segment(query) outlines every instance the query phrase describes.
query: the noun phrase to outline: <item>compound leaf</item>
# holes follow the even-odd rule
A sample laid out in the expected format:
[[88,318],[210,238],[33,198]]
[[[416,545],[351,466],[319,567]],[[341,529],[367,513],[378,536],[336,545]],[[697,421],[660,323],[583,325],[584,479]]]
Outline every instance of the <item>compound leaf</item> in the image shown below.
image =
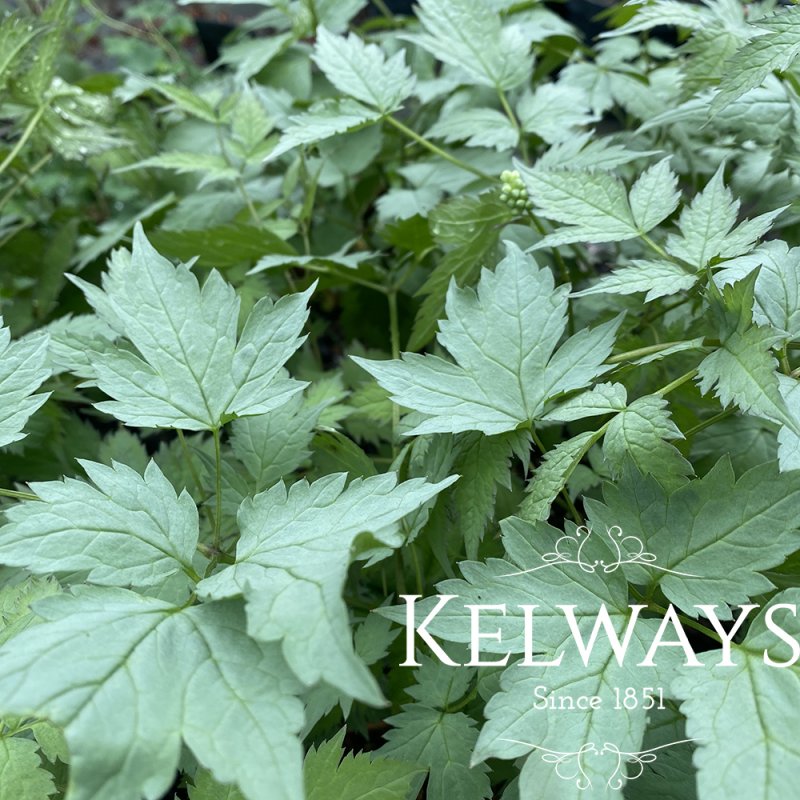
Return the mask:
[[197,509],[191,497],[184,491],[179,496],[154,461],[150,461],[143,476],[125,465],[114,462],[109,466],[87,461],[79,461],[94,485],[73,478],[30,484],[40,500],[28,500],[9,507],[6,512],[7,523],[0,530],[0,561],[8,565],[23,566],[37,574],[86,570],[88,579],[95,583],[120,586],[151,586],[160,584],[179,570],[194,575],[193,562],[199,533]]
[[184,265],[174,267],[149,244],[140,225],[136,224],[132,254],[119,250],[112,257],[101,289],[74,277],[99,316],[128,340],[138,353],[123,349],[91,356],[99,388],[115,399],[96,404],[98,408],[133,426],[172,427],[194,430],[215,429],[231,418],[264,413],[283,404],[304,385],[284,377],[282,366],[303,342],[301,331],[308,314],[307,303],[311,290],[282,298],[276,303],[263,297],[252,310],[237,341],[237,326],[240,302],[232,287],[214,270],[201,289],[195,275]]
[[18,800],[45,800],[56,792],[52,775],[42,767],[40,758],[37,752],[38,746],[36,742],[18,736],[14,737],[0,737],[0,797]]
[[[766,628],[766,613],[773,614],[773,622],[795,640],[800,634],[800,627],[794,609],[800,601],[800,590],[790,589],[777,595],[752,624],[741,644],[733,644],[731,659],[735,666],[720,666],[720,650],[713,650],[698,656],[704,668],[682,669],[679,677],[673,681],[672,688],[683,701],[681,710],[687,718],[686,731],[688,736],[697,739],[694,763],[697,769],[698,796],[706,800],[726,800],[732,798],[758,797],[762,800],[778,800],[794,793],[794,778],[800,766],[800,755],[794,745],[795,713],[791,699],[800,691],[800,670],[797,665],[781,669],[764,663],[765,655],[782,665],[793,657],[787,645]],[[782,603],[790,604],[790,608],[779,608]]]
[[237,783],[248,800],[262,797],[265,785],[276,800],[302,800],[301,747],[296,735],[302,725],[302,705],[293,695],[299,688],[275,645],[258,644],[246,635],[243,607],[236,600],[181,608],[122,589],[84,586],[40,601],[35,608],[45,621],[22,632],[0,649],[0,707],[3,712],[46,717],[64,728],[71,755],[68,795],[75,800],[135,800],[160,798],[173,781],[183,740],[220,783]]
[[402,49],[388,59],[377,44],[366,44],[352,32],[348,37],[336,36],[322,27],[317,30],[317,40],[313,60],[333,85],[342,92],[386,114],[397,110],[413,90],[415,79],[405,63],[405,54]]
[[[637,566],[625,567],[634,582],[657,586],[687,614],[698,616],[693,604],[717,604],[720,618],[725,612],[724,604],[732,606],[769,590],[773,586],[760,572],[783,562],[787,555],[800,547],[800,532],[796,526],[800,509],[800,471],[780,473],[774,461],[749,469],[737,481],[729,459],[723,458],[704,476],[676,488],[666,488],[652,477],[643,476],[633,468],[626,468],[617,482],[604,486],[604,503],[586,498],[585,504],[590,520],[597,526],[620,527],[624,536],[635,536],[643,542],[645,550],[655,555],[659,569]],[[767,541],[757,535],[766,527],[771,531]]]
[[534,61],[530,53],[530,40],[521,27],[511,25],[503,26],[499,15],[489,0],[420,0],[416,12],[425,32],[421,34],[408,34],[405,38],[421,46],[438,59],[461,69],[475,83],[505,90],[514,88],[529,78]]
[[43,336],[12,342],[8,327],[0,327],[0,396],[3,405],[0,411],[0,447],[4,446],[24,438],[23,428],[30,417],[49,398],[49,393],[34,394],[43,382],[51,373],[48,363],[48,336]]
[[333,738],[308,751],[304,763],[304,774],[307,800],[406,800],[411,789],[412,782],[421,775],[422,770],[414,765],[386,758],[372,757],[366,753],[355,754],[341,752],[346,729],[342,728]]
[[425,415],[425,419],[412,430],[412,434],[477,430],[489,435],[507,432],[542,416],[546,402],[560,393],[583,388],[608,368],[603,362],[609,356],[621,317],[580,332],[556,348],[566,326],[568,285],[556,287],[550,270],[540,268],[514,244],[507,243],[507,255],[492,273],[484,269],[477,290],[459,288],[451,282],[446,301],[447,319],[440,322],[439,341],[456,360],[455,364],[439,357],[404,354],[402,360],[374,361],[354,357],[393,397],[394,402]]
[[[352,481],[345,489],[346,473],[329,475],[310,484],[303,480],[287,488],[282,482],[242,503],[237,517],[241,533],[236,552],[236,563],[198,584],[200,596],[221,598],[244,594],[247,602],[248,632],[261,641],[283,640],[283,650],[289,664],[304,683],[311,685],[322,679],[353,697],[377,704],[383,700],[374,678],[353,650],[346,606],[341,596],[348,566],[353,558],[367,557],[403,543],[396,523],[454,481],[454,477],[432,485],[418,478],[398,484],[395,472]],[[375,538],[357,539],[364,532],[372,532]]]

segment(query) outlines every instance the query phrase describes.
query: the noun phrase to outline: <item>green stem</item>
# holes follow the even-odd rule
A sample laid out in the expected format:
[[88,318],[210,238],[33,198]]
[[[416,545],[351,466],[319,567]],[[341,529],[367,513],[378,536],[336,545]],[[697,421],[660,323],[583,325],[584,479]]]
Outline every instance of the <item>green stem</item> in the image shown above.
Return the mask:
[[231,555],[222,550],[218,550],[201,543],[199,543],[196,548],[206,557],[215,562],[220,562],[228,564],[232,564],[236,563],[235,558]]
[[[390,329],[390,338],[392,358],[396,361],[400,356],[400,343],[399,320],[396,290],[389,290],[387,296],[389,309]],[[392,403],[392,448],[393,456],[396,457],[397,453],[397,435],[400,419],[400,408],[396,403]]]
[[204,512],[208,518],[208,522],[212,530],[215,524],[213,512],[209,506],[205,501],[204,494],[205,496],[204,488],[195,464],[194,459],[182,430],[177,429],[177,434],[189,472],[203,506]]
[[505,113],[517,134],[520,147],[521,154],[524,161],[528,162],[528,150],[527,141],[518,119],[511,106],[503,89],[498,86],[497,91],[500,102]]
[[383,0],[372,0],[372,3],[385,18],[389,21],[394,22],[395,20],[395,16]]
[[789,360],[788,355],[788,349],[785,344],[779,351],[781,367],[785,375],[791,376],[792,370]]
[[408,549],[410,552],[415,574],[417,594],[424,595],[424,581],[421,567],[416,549],[413,542],[408,545]]
[[183,570],[188,577],[195,583],[199,583],[202,579],[202,578],[191,566],[185,565]]
[[219,550],[221,539],[222,511],[222,480],[221,457],[220,428],[216,427],[213,431],[213,436],[215,452],[215,511],[214,524],[213,545],[214,549]]
[[656,344],[639,348],[609,357],[605,362],[608,364],[619,364],[631,359],[642,357],[660,352],[671,347],[687,343],[687,341],[672,341],[670,342]]
[[19,178],[0,199],[0,210],[2,210],[5,206],[13,197],[28,181],[32,177],[46,164],[52,159],[53,153],[47,153],[23,174]]
[[684,437],[687,438],[713,425],[722,420],[735,414],[738,409],[731,407],[720,412],[707,419],[702,421],[696,425],[684,432]]
[[459,701],[451,705],[447,705],[445,709],[446,713],[454,713],[461,710],[474,700],[478,695],[478,681],[467,695]]
[[0,496],[23,500],[37,500],[41,499],[37,495],[30,493],[7,489],[0,488]]
[[263,226],[263,222],[256,209],[252,199],[248,191],[241,175],[239,175],[236,180],[237,189],[240,193],[254,223],[257,228],[261,229]]
[[[677,616],[683,625],[687,626],[705,635],[720,644],[722,644],[722,639],[716,632],[682,613],[678,612]],[[651,600],[647,601],[648,610],[662,614],[666,614],[668,610],[659,604]],[[639,600],[647,600],[633,585],[628,585],[632,592]]]
[[30,119],[24,131],[12,149],[0,165],[0,174],[2,174],[6,169],[15,159],[29,139],[38,123],[42,117],[47,107],[47,104],[42,104],[37,109]]
[[334,276],[346,281],[363,286],[370,289],[383,294],[388,294],[386,287],[381,285],[348,273],[342,273],[334,272],[323,265],[305,264],[303,268],[310,271],[321,274]]
[[646,234],[640,234],[640,238],[655,252],[663,258],[671,262],[673,261],[672,257],[656,242],[651,237]]
[[460,168],[488,181],[497,182],[498,179],[467,163],[448,153],[395,118],[387,115],[385,120],[403,134],[421,145],[436,155]]
[[654,394],[662,397],[676,389],[696,376],[698,372],[698,368],[694,368],[660,389],[653,393]]

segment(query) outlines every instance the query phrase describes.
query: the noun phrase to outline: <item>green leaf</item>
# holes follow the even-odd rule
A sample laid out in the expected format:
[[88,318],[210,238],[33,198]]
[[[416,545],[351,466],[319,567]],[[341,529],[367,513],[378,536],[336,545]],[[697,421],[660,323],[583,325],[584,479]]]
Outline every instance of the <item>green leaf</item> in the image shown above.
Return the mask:
[[800,8],[787,8],[781,13],[757,20],[753,25],[760,30],[754,31],[755,37],[728,59],[725,72],[720,83],[719,91],[712,101],[710,107],[711,114],[717,113],[748,91],[761,85],[771,72],[788,70],[800,53]]
[[461,476],[452,493],[452,502],[458,516],[458,526],[465,539],[467,558],[476,559],[479,544],[483,538],[487,525],[494,516],[495,500],[498,486],[511,489],[510,458],[519,449],[531,446],[527,432],[517,431],[490,437],[475,433],[465,434],[458,446],[458,454],[452,469]]
[[761,258],[762,262],[755,285],[755,301],[753,309],[754,321],[761,325],[768,324],[792,341],[800,336],[800,248],[790,248],[782,241],[771,241],[765,245],[765,252]]
[[[724,604],[731,606],[746,602],[749,598],[769,591],[771,584],[759,571],[781,564],[788,554],[800,548],[800,532],[796,529],[800,509],[800,471],[779,473],[775,462],[760,465],[744,473],[737,482],[729,458],[723,458],[704,476],[676,488],[666,488],[651,477],[645,477],[633,469],[626,469],[617,481],[604,487],[604,504],[586,498],[585,504],[590,520],[598,526],[619,526],[624,535],[639,537],[647,552],[654,553],[659,569],[636,566],[625,568],[630,578],[637,583],[660,587],[668,599],[690,616],[698,616],[694,604],[718,604],[718,615],[722,618],[725,611]],[[768,541],[758,534],[766,525],[770,532]]]
[[439,119],[425,134],[428,138],[441,139],[448,143],[464,141],[468,147],[492,147],[499,151],[515,148],[519,135],[506,115],[494,109],[488,108],[465,108],[443,112]]
[[531,199],[539,214],[562,224],[562,228],[536,242],[535,248],[551,247],[574,242],[605,242],[626,240],[642,235],[658,224],[676,208],[679,196],[676,190],[676,177],[669,168],[666,159],[646,170],[634,184],[629,194],[618,179],[608,173],[561,169],[529,168],[519,162],[515,163],[525,182]]
[[678,177],[669,167],[670,157],[664,159],[647,169],[635,182],[629,194],[629,199],[634,220],[641,231],[648,231],[655,227],[670,215],[677,208],[681,196],[677,188]]
[[189,115],[210,123],[219,124],[218,115],[213,105],[204,98],[187,87],[174,83],[156,80],[142,76],[137,76],[138,80],[142,82],[145,86],[161,95],[171,102],[177,108]]
[[642,745],[642,750],[652,750],[658,758],[650,764],[645,764],[642,775],[626,784],[625,795],[626,800],[697,800],[696,774],[692,761],[694,748],[692,743],[687,741],[684,717],[670,704],[665,710],[651,711],[648,720],[648,725]]
[[41,766],[41,759],[37,753],[38,745],[33,741],[19,737],[5,737],[0,737],[0,797],[17,800],[45,800],[56,792],[52,775]]
[[614,477],[620,476],[626,457],[630,459],[642,474],[651,474],[667,487],[679,486],[686,482],[687,476],[693,475],[693,467],[669,441],[685,438],[670,417],[667,400],[657,395],[646,395],[635,400],[611,420],[604,436],[603,453]]
[[303,404],[302,396],[296,395],[283,405],[266,414],[239,419],[232,423],[230,443],[234,454],[244,465],[251,477],[254,494],[264,490],[295,470],[310,456],[310,444],[323,406],[308,406]]
[[455,364],[437,356],[405,354],[402,360],[374,361],[353,357],[389,392],[396,403],[424,414],[425,418],[410,434],[477,430],[489,435],[507,432],[542,416],[547,401],[561,393],[583,388],[608,368],[603,363],[610,353],[621,317],[582,331],[556,349],[566,325],[568,286],[555,287],[551,271],[538,268],[532,258],[522,253],[516,245],[507,242],[507,256],[498,265],[494,273],[484,270],[477,291],[469,288],[460,289],[452,282],[447,294],[447,320],[440,321],[439,341],[455,358]]
[[590,241],[597,242],[622,240],[636,237],[638,233],[624,186],[615,177],[603,172],[582,172],[567,170],[522,169],[517,165],[528,189],[529,194],[538,214],[566,225],[559,231],[544,237],[536,247],[552,247],[569,242]]
[[194,785],[188,789],[189,796],[190,800],[243,800],[243,796],[236,786],[221,784],[215,780],[209,771],[200,769],[195,778]]
[[524,519],[533,521],[548,519],[552,503],[565,486],[572,473],[593,444],[600,438],[601,432],[587,431],[559,442],[554,448],[546,453],[528,485],[528,491],[519,509],[519,516]]
[[236,82],[244,82],[256,75],[273,61],[295,41],[295,37],[292,33],[274,34],[270,37],[246,38],[225,47],[220,56],[217,63],[221,65],[229,65],[235,67]]
[[2,317],[0,317],[0,397],[2,401],[0,412],[0,448],[24,438],[23,429],[28,420],[47,400],[49,393],[34,394],[51,372],[47,364],[48,336],[43,336],[38,338],[12,342],[9,329],[2,326]]
[[426,49],[437,59],[461,69],[471,82],[504,90],[513,89],[529,78],[533,65],[529,40],[522,28],[514,25],[502,25],[501,18],[488,0],[420,0],[416,12],[425,32],[421,34],[407,34],[404,38]]
[[257,302],[236,342],[240,299],[214,270],[202,288],[187,266],[174,267],[151,246],[140,227],[136,227],[132,254],[119,250],[112,258],[101,289],[75,278],[100,317],[126,338],[139,354],[126,350],[92,355],[99,388],[115,399],[98,403],[96,407],[133,426],[174,427],[192,430],[214,429],[231,417],[264,413],[277,407],[303,388],[302,384],[283,377],[282,366],[302,343],[300,334],[308,313],[306,305],[312,289],[282,298],[275,304],[267,297]]
[[36,714],[63,726],[71,755],[68,795],[74,800],[159,798],[173,782],[183,740],[201,764],[209,768],[220,782],[236,782],[248,800],[258,800],[267,785],[275,800],[302,800],[301,747],[295,735],[302,725],[302,708],[292,694],[299,689],[276,647],[255,643],[245,634],[243,606],[235,601],[179,608],[123,589],[84,587],[73,588],[73,594],[48,598],[37,603],[37,611],[46,621],[27,630],[0,648],[0,707],[3,713]]
[[200,186],[212,181],[234,181],[239,175],[239,171],[232,167],[222,156],[209,153],[200,153],[171,151],[147,158],[117,170],[121,172],[152,167],[173,170],[178,174],[195,173],[200,173],[205,176]]
[[283,133],[279,142],[270,153],[265,161],[270,162],[299,146],[315,144],[340,134],[360,129],[376,122],[382,117],[381,112],[371,109],[352,99],[347,98],[340,100],[324,100],[314,104],[306,113],[290,117],[290,123]]
[[176,198],[174,194],[170,193],[151,204],[144,209],[124,219],[111,219],[99,226],[100,235],[93,237],[85,237],[78,249],[73,260],[75,271],[79,272],[95,260],[106,254],[125,237],[136,224],[151,217],[174,202]]
[[258,227],[239,222],[209,226],[202,229],[157,230],[150,234],[151,243],[162,253],[185,262],[196,259],[199,266],[218,268],[234,267],[244,263],[251,264],[257,261],[266,253],[280,254],[287,258],[294,255],[294,248],[283,239],[289,235],[280,232],[276,224],[272,230],[266,224]]
[[633,260],[630,265],[619,268],[607,275],[603,275],[588,288],[572,293],[571,297],[580,297],[606,293],[624,295],[646,291],[645,302],[649,302],[661,297],[690,289],[697,281],[697,276],[689,273],[673,262],[657,260]]
[[597,121],[597,117],[590,111],[587,94],[581,88],[563,83],[545,83],[537,86],[534,92],[525,94],[518,104],[517,111],[520,124],[524,131],[536,134],[549,144],[570,141],[579,132],[575,129],[584,127]]
[[[699,655],[704,668],[682,669],[672,688],[683,701],[681,709],[687,718],[687,735],[698,740],[694,760],[697,771],[698,796],[706,800],[722,800],[757,797],[763,800],[779,800],[793,794],[800,757],[794,744],[796,716],[792,699],[800,690],[800,671],[796,665],[781,669],[764,663],[765,654],[778,663],[784,663],[792,657],[787,645],[767,629],[765,618],[769,610],[765,609],[751,626],[741,644],[733,644],[731,658],[736,666],[720,666],[720,650],[715,650]],[[790,589],[776,596],[771,603],[774,623],[795,640],[800,634],[797,618],[790,609],[774,608],[783,602],[795,607],[800,601],[800,590]]]
[[667,239],[666,249],[673,256],[700,270],[704,269],[716,255],[728,258],[741,255],[751,250],[756,240],[770,229],[772,221],[783,209],[779,209],[751,220],[746,220],[734,229],[740,204],[724,184],[723,178],[724,164],[722,164],[703,190],[697,194],[690,205],[683,208],[679,220],[680,236],[671,233]]
[[777,421],[800,434],[800,424],[789,412],[779,390],[776,360],[772,354],[771,347],[776,338],[775,333],[767,327],[741,325],[727,336],[720,347],[706,357],[698,367],[699,387],[704,394],[713,389],[721,404],[726,407],[732,403],[743,411]]
[[492,791],[486,768],[482,766],[470,767],[470,757],[477,738],[477,732],[474,721],[464,713],[446,713],[421,704],[411,704],[403,707],[402,712],[387,719],[392,728],[385,734],[386,742],[378,752],[382,755],[410,762],[428,769],[427,800],[448,800],[453,797],[469,800],[483,800],[492,796]]
[[[491,757],[509,759],[527,756],[519,776],[520,797],[553,797],[574,800],[587,797],[616,799],[622,797],[615,785],[617,758],[608,755],[616,748],[621,752],[641,752],[647,714],[640,706],[633,710],[614,710],[615,688],[622,696],[629,687],[640,693],[644,687],[659,687],[672,670],[662,663],[668,660],[659,654],[658,668],[637,666],[644,658],[657,627],[657,621],[640,619],[636,623],[624,664],[620,665],[614,657],[607,640],[598,638],[589,669],[584,666],[576,649],[571,644],[558,651],[566,655],[559,667],[509,667],[501,676],[500,691],[486,703],[486,719],[472,760],[477,761]],[[596,710],[537,708],[534,704],[536,687],[543,687],[548,698],[599,696],[602,705]],[[613,627],[620,639],[629,621],[626,590],[617,583],[613,588],[614,606],[608,609]],[[567,756],[558,773],[550,759],[542,757],[554,753]],[[570,598],[562,598],[565,604],[575,602]],[[565,776],[574,775],[573,780],[565,781]],[[673,652],[669,661],[678,660]],[[585,628],[589,620],[580,620]],[[534,590],[537,601],[542,596]]]
[[185,491],[178,496],[155,462],[150,461],[143,476],[123,464],[113,463],[110,467],[87,461],[79,461],[94,485],[70,478],[59,481],[30,484],[40,499],[20,502],[6,510],[7,523],[0,530],[0,561],[8,565],[23,566],[37,574],[86,570],[88,580],[98,584],[123,586],[153,586],[161,583],[181,569],[188,575],[194,574],[193,561],[198,538],[198,516],[194,502]]
[[555,407],[542,418],[546,421],[552,421],[569,422],[590,417],[624,410],[626,406],[627,392],[624,386],[618,383],[600,383],[590,390],[577,395]]
[[413,765],[379,757],[371,757],[366,753],[354,754],[341,752],[346,729],[342,728],[334,737],[315,748],[311,747],[307,752],[304,763],[304,776],[306,791],[306,800],[406,800],[413,780],[420,775],[421,770]]
[[625,24],[614,30],[605,32],[600,36],[607,37],[625,36],[635,33],[666,25],[695,30],[699,30],[713,22],[713,17],[707,8],[690,4],[681,0],[655,0],[649,3],[640,3],[634,6],[635,13]]
[[[322,679],[350,696],[375,704],[383,701],[375,679],[353,651],[347,609],[341,595],[348,567],[353,558],[369,558],[375,552],[403,544],[396,523],[453,482],[455,477],[431,485],[418,478],[398,484],[396,472],[363,479],[356,479],[345,488],[346,474],[331,474],[311,484],[301,480],[287,489],[282,482],[242,504],[237,517],[241,533],[236,552],[236,563],[200,583],[197,589],[202,597],[221,598],[244,594],[247,602],[248,632],[261,641],[283,641],[283,651],[292,669],[307,686]],[[358,538],[364,532],[371,532],[375,537]]]
[[313,59],[331,83],[342,92],[386,114],[397,110],[414,89],[415,79],[405,63],[405,50],[400,50],[388,59],[378,45],[365,43],[353,33],[346,37],[336,36],[320,26],[317,31],[317,39]]
[[4,89],[13,71],[14,63],[35,38],[46,30],[44,26],[32,24],[31,20],[16,14],[6,15],[0,23],[0,89]]
[[39,578],[35,576],[30,576],[16,583],[5,585],[0,591],[0,645],[21,631],[40,620],[31,609],[31,604],[40,599],[57,593],[61,591],[59,584],[54,578]]
[[453,278],[461,285],[472,283],[478,276],[480,268],[497,243],[500,227],[512,218],[512,213],[507,204],[490,195],[476,197],[465,196],[454,198],[438,207],[430,215],[431,228],[437,243],[449,248],[417,293],[424,298],[415,319],[408,349],[417,350],[427,344],[434,335],[438,321],[443,314],[447,292]]
[[261,258],[248,274],[254,274],[282,266],[319,267],[343,268],[347,270],[356,270],[362,263],[375,259],[379,254],[372,251],[362,251],[348,252],[349,244],[328,255],[268,255]]

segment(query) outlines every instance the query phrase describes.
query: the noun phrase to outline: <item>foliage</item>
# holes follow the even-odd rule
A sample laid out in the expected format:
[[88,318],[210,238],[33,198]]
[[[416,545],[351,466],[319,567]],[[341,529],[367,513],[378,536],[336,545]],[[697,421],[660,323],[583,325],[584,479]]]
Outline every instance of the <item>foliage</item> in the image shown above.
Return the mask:
[[[595,798],[781,798],[795,796],[797,667],[769,668],[794,653],[791,638],[775,642],[764,611],[746,618],[731,645],[736,667],[718,667],[723,630],[697,605],[714,604],[729,630],[742,604],[772,606],[785,631],[800,635],[784,604],[797,603],[800,574],[800,7],[761,2],[646,0],[614,4],[594,42],[542,1],[420,0],[414,16],[394,15],[383,3],[269,0],[225,40],[218,62],[202,70],[187,49],[194,28],[185,10],[163,0],[135,3],[117,20],[86,0],[54,0],[20,7],[0,19],[0,399],[0,797],[24,800],[353,800]],[[416,669],[405,668],[404,595],[423,595],[416,613],[433,610],[435,593],[509,607],[488,617],[482,655],[496,664],[446,667],[421,646]],[[558,606],[571,605],[580,631],[589,632],[601,602],[617,635],[644,609],[630,647],[641,658],[674,607],[705,667],[686,667],[677,656],[637,670],[615,659],[610,637],[599,634],[600,665],[587,666],[569,648]],[[655,561],[582,571],[560,560],[547,571],[530,570],[586,525],[636,537]],[[594,713],[534,708],[531,697],[542,682],[575,695],[662,686],[666,708]],[[659,751],[612,782],[602,762],[586,757],[587,794],[541,754],[576,755],[604,742],[626,755]],[[469,613],[453,607],[428,626],[451,658],[468,662]],[[537,645],[565,665],[519,668],[525,623],[518,603],[536,604]],[[607,567],[610,552],[594,537],[582,553]]]

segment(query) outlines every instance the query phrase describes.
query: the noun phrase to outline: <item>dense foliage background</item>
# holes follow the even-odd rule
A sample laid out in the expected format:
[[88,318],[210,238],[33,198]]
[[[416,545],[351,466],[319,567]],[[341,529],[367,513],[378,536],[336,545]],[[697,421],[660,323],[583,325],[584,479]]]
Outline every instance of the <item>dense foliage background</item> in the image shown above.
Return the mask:
[[[576,798],[775,799],[796,796],[798,667],[769,668],[797,653],[791,640],[769,635],[763,611],[719,629],[696,605],[717,603],[721,620],[738,617],[738,604],[796,604],[800,595],[800,344],[800,136],[800,9],[767,2],[653,0],[611,5],[582,30],[569,21],[577,6],[500,0],[421,0],[414,14],[362,0],[262,0],[253,11],[228,2],[199,7],[154,0],[101,8],[89,0],[28,0],[0,18],[0,469],[4,517],[0,537],[0,797],[89,799],[408,800]],[[562,668],[446,667],[421,646],[418,669],[406,668],[401,595],[438,593],[509,607],[508,616],[486,612],[484,630],[502,629],[503,642],[485,640],[488,660],[523,652],[518,602],[538,604],[537,653],[572,656]],[[672,603],[705,667],[683,667],[677,654],[652,669],[620,666],[603,640],[597,662],[585,668],[570,647],[557,604],[575,604],[582,632],[590,631],[602,601],[621,632],[635,603],[645,607],[632,647],[641,657]],[[535,685],[579,695],[662,687],[666,708],[567,712],[533,708]],[[529,573],[584,525],[634,536],[657,566],[597,535],[577,558]],[[468,662],[469,616],[462,606],[429,625],[454,660]],[[735,667],[718,667],[720,642],[734,627]],[[797,637],[800,624],[785,608],[774,618]]]

